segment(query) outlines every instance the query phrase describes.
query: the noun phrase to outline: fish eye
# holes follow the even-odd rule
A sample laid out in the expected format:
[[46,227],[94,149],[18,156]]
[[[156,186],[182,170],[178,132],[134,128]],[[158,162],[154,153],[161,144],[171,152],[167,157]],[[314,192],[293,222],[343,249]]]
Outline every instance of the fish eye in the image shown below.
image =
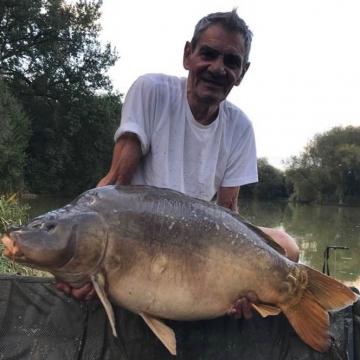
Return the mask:
[[51,233],[55,230],[56,226],[54,223],[48,223],[50,224],[46,224],[46,231],[50,232]]

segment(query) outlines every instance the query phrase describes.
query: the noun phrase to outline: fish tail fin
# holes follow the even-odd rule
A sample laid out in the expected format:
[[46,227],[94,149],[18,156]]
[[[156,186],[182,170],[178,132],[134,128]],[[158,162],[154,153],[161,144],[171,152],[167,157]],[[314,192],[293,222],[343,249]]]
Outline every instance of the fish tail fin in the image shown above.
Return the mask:
[[329,331],[330,325],[328,311],[339,310],[351,305],[357,300],[357,296],[351,289],[332,278],[304,265],[298,265],[306,272],[307,276],[306,288],[302,290],[298,301],[292,301],[278,305],[284,313],[299,336],[305,343],[320,352],[325,352],[331,347],[331,340]]

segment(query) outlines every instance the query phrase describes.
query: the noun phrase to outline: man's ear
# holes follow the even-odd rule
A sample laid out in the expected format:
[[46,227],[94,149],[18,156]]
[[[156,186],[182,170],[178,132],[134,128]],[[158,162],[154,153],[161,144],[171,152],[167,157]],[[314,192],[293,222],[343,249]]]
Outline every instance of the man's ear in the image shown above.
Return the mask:
[[183,61],[183,66],[185,70],[189,70],[190,59],[191,53],[192,55],[191,45],[189,41],[187,41],[184,48]]
[[240,85],[241,82],[244,77],[250,66],[250,62],[247,62],[244,66],[242,71],[236,83],[235,84],[236,86]]

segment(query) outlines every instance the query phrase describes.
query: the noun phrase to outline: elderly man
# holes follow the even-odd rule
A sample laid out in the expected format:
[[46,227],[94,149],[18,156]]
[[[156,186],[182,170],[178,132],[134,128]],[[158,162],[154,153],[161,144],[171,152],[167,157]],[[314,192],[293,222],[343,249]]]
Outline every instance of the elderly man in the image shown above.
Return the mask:
[[[252,32],[234,10],[230,12],[209,14],[198,22],[191,42],[185,44],[183,59],[183,66],[188,72],[188,78],[179,78],[162,74],[147,74],[137,79],[128,92],[124,103],[121,124],[115,135],[115,144],[112,163],[109,173],[99,182],[98,186],[113,184],[136,184],[170,188],[198,198],[210,201],[216,195],[218,204],[237,212],[237,204],[240,186],[257,181],[257,161],[254,134],[251,122],[241,110],[226,99],[232,88],[239,85],[250,67],[249,56],[252,38]],[[295,242],[288,234],[275,229],[261,228],[286,249],[289,259],[298,261],[299,250]],[[240,316],[251,317],[250,303],[257,301],[256,295],[250,293],[245,299],[239,299],[232,312]],[[91,299],[92,293],[88,287],[76,290],[68,288],[65,284],[59,284],[58,288],[78,298]]]

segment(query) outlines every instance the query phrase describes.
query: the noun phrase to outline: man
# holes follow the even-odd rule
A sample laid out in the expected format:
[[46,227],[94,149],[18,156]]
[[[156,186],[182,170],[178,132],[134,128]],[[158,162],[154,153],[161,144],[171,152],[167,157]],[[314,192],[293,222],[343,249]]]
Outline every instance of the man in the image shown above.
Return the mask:
[[[232,88],[239,85],[250,66],[249,57],[252,34],[243,20],[241,20],[234,9],[232,12],[211,14],[200,20],[196,27],[192,41],[185,44],[183,66],[188,72],[188,79],[158,74],[148,74],[141,77],[134,83],[127,95],[124,103],[121,124],[115,135],[115,144],[112,163],[109,173],[99,182],[98,186],[113,184],[125,185],[130,184],[150,185],[174,189],[189,195],[210,201],[216,193],[218,204],[237,212],[237,202],[240,186],[257,181],[257,161],[254,135],[251,122],[241,110],[226,100]],[[298,261],[299,250],[292,238],[285,233],[274,229],[262,228],[287,250],[288,258]],[[240,299],[230,313],[235,313],[239,316],[251,317],[250,304],[257,301],[255,294],[249,294],[247,298]],[[74,297],[89,299],[92,295],[88,288],[72,291]],[[60,285],[59,288],[66,292],[72,290]]]

